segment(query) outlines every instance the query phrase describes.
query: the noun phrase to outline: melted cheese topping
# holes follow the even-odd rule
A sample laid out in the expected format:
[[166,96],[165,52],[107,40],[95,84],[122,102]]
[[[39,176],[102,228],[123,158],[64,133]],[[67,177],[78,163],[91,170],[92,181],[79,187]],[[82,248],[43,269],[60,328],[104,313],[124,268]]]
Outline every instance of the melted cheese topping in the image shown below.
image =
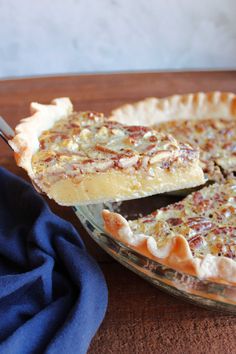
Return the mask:
[[208,254],[236,259],[236,218],[235,214],[236,210],[236,179],[231,179],[223,184],[216,183],[192,194],[187,197],[182,201],[158,210],[149,215],[133,221],[129,221],[130,228],[135,235],[142,234],[154,237],[157,242],[157,246],[161,248],[173,237],[179,234],[185,237],[194,256],[202,257]]
[[79,180],[85,175],[92,174],[109,170],[122,170],[127,171],[132,174],[141,169],[145,170],[147,177],[153,175],[153,166],[163,169],[172,169],[190,164],[198,159],[198,151],[187,144],[180,144],[171,136],[146,127],[134,126],[124,126],[116,122],[111,122],[104,118],[102,114],[86,112],[84,113],[75,113],[64,119],[59,120],[50,130],[43,132],[39,139],[40,145],[40,149],[33,155],[32,162],[32,167],[35,174],[35,179],[38,184],[46,187],[51,185],[57,181],[63,179],[71,178]]
[[203,170],[207,174],[209,179],[217,181],[222,181],[224,177],[221,171],[223,168],[224,174],[228,174],[233,171],[236,171],[236,120],[216,119],[205,119],[203,120],[188,120],[172,121],[158,124],[156,127],[158,131],[166,132],[173,135],[177,139],[179,140],[200,148],[200,158]]

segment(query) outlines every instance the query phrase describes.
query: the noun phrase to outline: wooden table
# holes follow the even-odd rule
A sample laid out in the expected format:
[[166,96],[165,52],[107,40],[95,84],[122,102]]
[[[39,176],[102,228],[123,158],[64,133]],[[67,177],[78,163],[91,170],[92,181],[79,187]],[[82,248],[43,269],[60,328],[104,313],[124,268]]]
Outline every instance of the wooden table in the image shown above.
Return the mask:
[[[90,238],[82,228],[72,211],[68,208],[60,207],[50,201],[50,205],[53,211],[62,217],[70,221],[76,226],[84,240],[90,253],[97,259],[105,275],[109,290],[109,305],[105,319],[90,346],[89,354],[126,354],[177,353],[181,354],[196,353],[236,353],[236,317],[229,315],[211,312],[170,296],[155,288],[119,264],[103,252]],[[220,72],[153,73],[65,76],[41,78],[9,80],[0,81],[0,114],[14,127],[20,118],[27,116],[29,112],[29,102],[34,101],[45,103],[56,97],[70,96],[77,110],[93,110],[108,113],[117,106],[124,103],[138,100],[148,96],[162,97],[176,93],[217,90],[236,92],[236,71]],[[16,168],[11,151],[0,141],[0,164],[17,174],[27,179],[26,174],[20,169]]]

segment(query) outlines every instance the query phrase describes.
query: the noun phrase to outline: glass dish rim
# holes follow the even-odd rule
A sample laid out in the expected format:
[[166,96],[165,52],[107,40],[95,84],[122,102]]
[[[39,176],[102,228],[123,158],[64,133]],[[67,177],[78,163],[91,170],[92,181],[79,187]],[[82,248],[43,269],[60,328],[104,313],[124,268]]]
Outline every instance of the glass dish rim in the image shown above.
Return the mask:
[[[187,274],[166,266],[130,247],[121,241],[116,239],[110,235],[100,226],[87,205],[81,205],[73,207],[73,210],[92,239],[103,249],[120,263],[149,282],[170,294],[186,300],[199,306],[206,307],[209,309],[234,314],[236,313],[236,295],[232,298],[224,296],[224,292],[227,293],[233,291],[233,295],[236,291],[236,287],[232,284],[228,284],[201,279],[195,276]],[[171,274],[173,274],[173,278],[161,277],[155,272],[156,268],[164,269]],[[117,253],[107,246],[103,239],[110,240],[109,242],[119,248],[119,253]],[[134,256],[139,261],[141,260],[148,265],[146,268],[139,266],[139,264],[133,260]],[[150,269],[149,265],[154,265],[154,270]],[[201,290],[202,285],[207,291]],[[200,290],[195,290],[195,286],[200,288]],[[180,279],[183,279],[183,283],[179,282]],[[193,284],[194,288],[190,288]],[[176,274],[176,280],[174,278]],[[187,281],[185,284],[185,278]],[[182,283],[183,287],[180,286]]]

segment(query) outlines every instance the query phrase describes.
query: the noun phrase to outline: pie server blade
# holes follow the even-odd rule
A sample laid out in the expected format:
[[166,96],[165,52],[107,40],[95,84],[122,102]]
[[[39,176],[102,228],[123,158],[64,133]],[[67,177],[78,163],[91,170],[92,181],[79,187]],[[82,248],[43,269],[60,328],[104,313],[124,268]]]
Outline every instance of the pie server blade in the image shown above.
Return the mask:
[[10,140],[13,138],[15,134],[14,131],[6,121],[0,116],[0,136],[8,145],[11,148],[8,142]]

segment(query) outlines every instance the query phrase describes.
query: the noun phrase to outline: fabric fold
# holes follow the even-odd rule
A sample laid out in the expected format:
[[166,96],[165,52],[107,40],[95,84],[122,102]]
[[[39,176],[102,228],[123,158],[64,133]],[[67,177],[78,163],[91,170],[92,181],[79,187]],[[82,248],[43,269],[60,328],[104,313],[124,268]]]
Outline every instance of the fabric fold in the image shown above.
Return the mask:
[[2,168],[0,168],[0,307],[0,353],[22,354],[27,353],[86,353],[90,342],[101,322],[104,316],[107,304],[107,287],[102,273],[94,260],[89,256],[81,239],[72,225],[51,212],[44,200],[34,190],[30,185]]

